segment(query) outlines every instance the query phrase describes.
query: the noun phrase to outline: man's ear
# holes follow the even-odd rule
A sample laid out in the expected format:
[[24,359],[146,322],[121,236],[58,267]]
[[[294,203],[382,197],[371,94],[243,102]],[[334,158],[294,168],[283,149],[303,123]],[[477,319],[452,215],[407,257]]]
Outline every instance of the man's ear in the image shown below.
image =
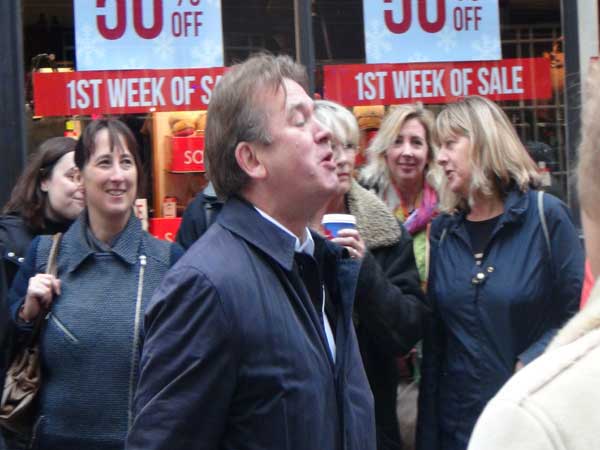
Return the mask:
[[264,179],[267,173],[267,171],[261,160],[260,150],[257,145],[243,141],[236,146],[235,153],[236,160],[241,169],[252,179]]

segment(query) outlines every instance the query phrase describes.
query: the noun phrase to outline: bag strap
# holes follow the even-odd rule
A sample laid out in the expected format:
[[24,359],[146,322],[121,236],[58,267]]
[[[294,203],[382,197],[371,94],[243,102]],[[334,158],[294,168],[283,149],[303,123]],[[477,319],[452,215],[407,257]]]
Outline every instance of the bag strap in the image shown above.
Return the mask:
[[[47,264],[46,273],[57,277],[57,258],[59,246],[62,238],[62,233],[58,232],[52,236],[52,245],[49,254]],[[29,346],[33,345],[37,340],[47,315],[47,311],[42,311],[36,318],[29,342]]]
[[549,233],[545,216],[543,199],[544,191],[540,190],[538,193],[538,211],[541,224],[544,235],[547,248],[549,256],[552,261],[552,253]]

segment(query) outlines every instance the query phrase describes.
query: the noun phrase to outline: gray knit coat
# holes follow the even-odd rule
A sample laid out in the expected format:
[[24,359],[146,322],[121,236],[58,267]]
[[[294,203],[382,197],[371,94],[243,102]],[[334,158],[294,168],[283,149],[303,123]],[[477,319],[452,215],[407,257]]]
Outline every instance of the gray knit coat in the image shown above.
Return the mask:
[[[171,244],[154,238],[142,230],[140,221],[133,215],[110,252],[98,251],[91,248],[85,235],[85,213],[64,234],[58,253],[58,276],[61,281],[61,295],[55,298],[41,338],[43,382],[40,398],[40,415],[34,429],[33,448],[69,450],[122,450],[125,436],[132,421],[132,400],[136,385],[144,308],[172,262]],[[50,236],[43,236],[39,242],[36,259],[36,271],[44,272],[51,243]]]

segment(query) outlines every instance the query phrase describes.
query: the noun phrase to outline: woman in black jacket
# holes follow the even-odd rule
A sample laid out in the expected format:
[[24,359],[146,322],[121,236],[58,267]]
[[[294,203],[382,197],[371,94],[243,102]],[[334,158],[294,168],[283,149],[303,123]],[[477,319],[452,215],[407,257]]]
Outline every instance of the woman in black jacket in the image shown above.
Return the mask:
[[[40,234],[53,234],[66,231],[73,221],[84,208],[84,194],[80,181],[79,172],[74,161],[75,140],[65,137],[54,137],[43,142],[33,155],[14,187],[9,200],[3,209],[4,215],[0,216],[0,245],[4,277],[7,290],[23,262],[32,239]],[[4,386],[4,372],[15,346],[13,342],[15,334],[11,324],[1,329],[3,333],[0,349],[0,381]],[[8,431],[2,430],[8,448],[15,449],[26,448],[28,436],[16,436]],[[6,299],[2,298],[0,308],[4,314],[6,308]]]
[[15,185],[9,200],[3,209],[4,215],[0,216],[0,241],[5,247],[3,254],[7,284],[9,287],[23,260],[31,241],[36,235],[64,232],[84,208],[84,194],[79,178],[79,173],[74,161],[75,140],[67,137],[55,137],[44,141],[36,151]]
[[[361,187],[353,178],[354,163],[359,135],[357,123],[353,115],[343,107],[330,101],[317,101],[315,111],[317,118],[332,131],[332,144],[340,188],[321,213],[338,213],[351,214],[356,217],[356,229],[343,229],[333,241],[345,247],[353,258],[363,259],[355,299],[354,321],[363,362],[374,395],[377,432],[377,449],[382,450],[402,448],[396,416],[396,390],[399,378],[395,357],[406,355],[422,337],[422,325],[425,309],[412,247],[412,238],[377,196]],[[322,215],[314,219],[314,227],[319,229]]]

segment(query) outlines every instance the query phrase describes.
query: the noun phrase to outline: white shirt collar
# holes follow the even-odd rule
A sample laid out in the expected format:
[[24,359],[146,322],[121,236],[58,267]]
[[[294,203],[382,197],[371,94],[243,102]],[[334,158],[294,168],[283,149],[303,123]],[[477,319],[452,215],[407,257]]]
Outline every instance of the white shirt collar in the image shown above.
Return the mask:
[[301,242],[299,238],[288,229],[275,219],[260,209],[258,207],[254,206],[257,212],[264,218],[294,238],[295,240],[294,248],[295,252],[308,254],[313,257],[315,244],[310,232],[308,228],[305,228],[304,235],[304,242]]

